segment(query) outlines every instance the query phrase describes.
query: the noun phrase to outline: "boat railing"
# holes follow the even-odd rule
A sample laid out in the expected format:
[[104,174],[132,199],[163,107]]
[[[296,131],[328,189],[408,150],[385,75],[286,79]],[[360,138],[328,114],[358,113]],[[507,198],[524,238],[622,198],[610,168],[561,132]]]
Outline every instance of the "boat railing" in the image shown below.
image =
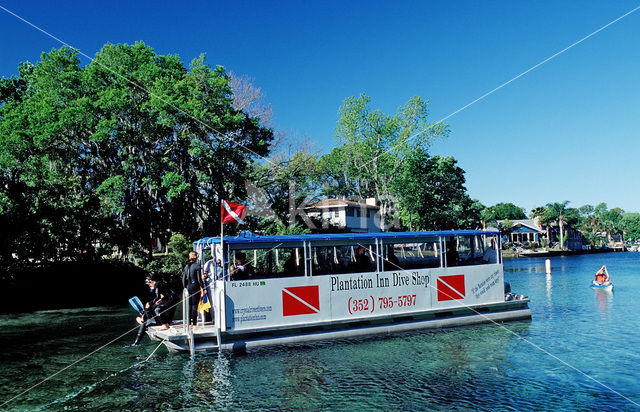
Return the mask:
[[183,328],[183,332],[187,333],[189,322],[189,295],[187,289],[183,289],[182,309],[183,317],[182,324]]
[[194,339],[193,332],[190,327],[190,311],[189,298],[190,298],[188,290],[185,288],[183,291],[183,332],[186,334],[188,342],[191,355],[193,355],[195,350],[194,345]]

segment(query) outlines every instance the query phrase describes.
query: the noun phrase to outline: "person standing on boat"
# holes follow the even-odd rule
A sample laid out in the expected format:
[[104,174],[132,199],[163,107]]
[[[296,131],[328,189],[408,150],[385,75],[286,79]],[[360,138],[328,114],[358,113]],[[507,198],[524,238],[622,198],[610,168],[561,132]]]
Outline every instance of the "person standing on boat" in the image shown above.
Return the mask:
[[[211,251],[211,256],[212,258],[205,263],[204,268],[202,275],[203,287],[204,293],[206,293],[209,298],[210,303],[213,295],[211,285],[217,280],[222,280],[222,274],[221,259],[215,259],[215,253]],[[204,311],[204,317],[205,321],[211,321],[211,311]]]
[[188,256],[189,258],[189,263],[183,268],[183,287],[188,291],[189,307],[189,323],[191,327],[197,324],[198,310],[198,304],[203,292],[203,284],[201,274],[202,270],[200,265],[197,260],[198,256],[197,252],[191,251]]
[[596,272],[594,281],[593,282],[594,285],[606,285],[610,284],[610,278],[606,265],[604,265]]

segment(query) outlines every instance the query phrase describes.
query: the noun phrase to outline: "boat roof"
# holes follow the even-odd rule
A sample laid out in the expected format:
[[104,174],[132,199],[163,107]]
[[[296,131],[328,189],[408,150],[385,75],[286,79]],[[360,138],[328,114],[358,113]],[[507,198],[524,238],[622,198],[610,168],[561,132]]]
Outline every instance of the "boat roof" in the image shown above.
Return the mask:
[[[419,238],[429,237],[452,236],[495,235],[500,235],[500,231],[480,230],[448,230],[446,231],[393,232],[340,233],[334,234],[310,234],[288,235],[260,235],[245,231],[236,236],[228,237],[224,237],[224,243],[229,245],[240,244],[246,245],[251,244],[292,243],[311,242],[320,242],[324,243],[328,242],[363,241],[379,239],[388,240],[399,240],[414,241]],[[194,249],[203,248],[220,243],[220,237],[206,237],[194,242]]]

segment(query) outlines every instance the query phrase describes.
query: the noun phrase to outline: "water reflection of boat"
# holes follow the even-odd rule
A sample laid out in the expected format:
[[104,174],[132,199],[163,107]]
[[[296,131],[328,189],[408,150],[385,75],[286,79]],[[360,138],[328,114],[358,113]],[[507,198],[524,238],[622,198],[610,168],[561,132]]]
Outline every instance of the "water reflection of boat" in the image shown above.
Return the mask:
[[[499,322],[531,318],[527,297],[505,292],[499,231],[465,231],[356,233],[340,234],[273,236],[242,236],[227,238],[205,238],[193,243],[201,258],[211,249],[215,261],[238,262],[251,267],[252,276],[234,280],[230,270],[212,284],[212,309],[214,321],[192,331],[186,328],[184,320],[164,332],[152,327],[147,331],[151,338],[163,342],[172,351],[243,350],[252,347],[344,338],[432,328],[446,328],[480,323]],[[183,306],[184,319],[188,319],[188,306]],[[223,262],[221,271],[229,269]]]

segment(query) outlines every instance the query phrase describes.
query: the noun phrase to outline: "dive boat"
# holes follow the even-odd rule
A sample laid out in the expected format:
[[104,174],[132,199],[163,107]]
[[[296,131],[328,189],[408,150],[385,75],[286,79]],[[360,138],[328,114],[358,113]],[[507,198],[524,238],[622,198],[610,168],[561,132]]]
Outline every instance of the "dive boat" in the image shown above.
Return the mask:
[[[527,297],[510,293],[505,287],[499,231],[460,230],[455,231],[357,233],[266,236],[247,234],[234,237],[207,237],[193,243],[202,265],[211,257],[218,278],[210,283],[212,322],[202,323],[192,330],[187,327],[188,307],[184,298],[182,322],[174,322],[167,331],[151,326],[147,332],[153,340],[162,341],[170,351],[246,350],[255,347],[385,334],[432,328],[446,328],[483,323],[495,323],[532,318]],[[248,269],[239,281],[227,262],[234,262]]]

